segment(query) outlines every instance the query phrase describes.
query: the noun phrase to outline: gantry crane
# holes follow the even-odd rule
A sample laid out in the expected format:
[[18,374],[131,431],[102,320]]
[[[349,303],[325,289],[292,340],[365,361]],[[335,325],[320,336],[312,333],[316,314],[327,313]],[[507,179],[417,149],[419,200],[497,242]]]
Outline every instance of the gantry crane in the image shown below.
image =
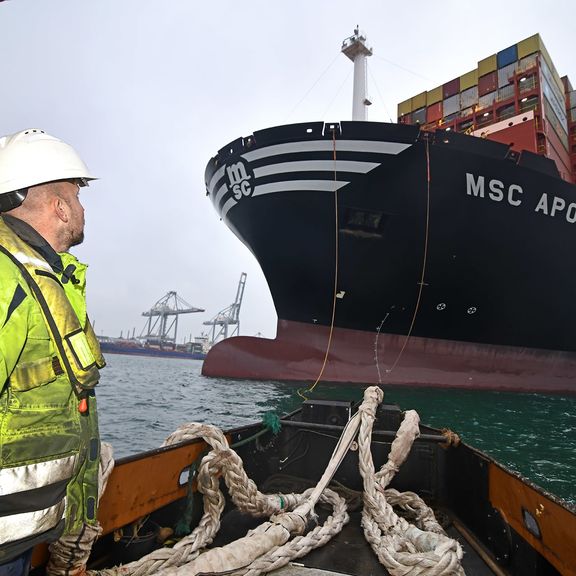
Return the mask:
[[157,346],[161,348],[169,347],[173,349],[176,347],[176,343],[178,320],[180,314],[203,312],[204,309],[193,307],[177,295],[176,291],[170,291],[166,295],[156,302],[151,309],[141,314],[149,319],[140,336],[144,340],[146,345]]
[[[209,345],[212,346],[218,341],[225,338],[239,334],[239,316],[247,275],[246,273],[242,272],[239,281],[235,300],[233,304],[219,312],[215,317],[208,321],[203,322],[204,325],[208,325],[212,327]],[[234,328],[229,334],[229,326],[234,326]]]

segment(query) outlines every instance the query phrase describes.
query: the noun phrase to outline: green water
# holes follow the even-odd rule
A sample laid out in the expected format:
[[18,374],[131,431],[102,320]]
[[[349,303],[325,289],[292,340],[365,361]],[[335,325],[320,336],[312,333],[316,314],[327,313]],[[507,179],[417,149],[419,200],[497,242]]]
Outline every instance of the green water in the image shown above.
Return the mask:
[[[228,428],[260,420],[265,412],[272,410],[281,414],[292,411],[300,405],[299,386],[272,382],[236,381],[204,378],[200,373],[201,361],[109,355],[98,392],[102,438],[113,443],[116,458],[157,447],[179,424],[193,421],[209,423]],[[416,409],[424,423],[439,428],[449,428],[458,433],[466,443],[481,450],[543,488],[572,504],[576,504],[576,397],[475,391],[455,391],[424,389],[385,389],[385,401],[399,404],[402,409]],[[329,386],[320,384],[309,396],[346,400],[360,400],[364,389],[360,386]]]

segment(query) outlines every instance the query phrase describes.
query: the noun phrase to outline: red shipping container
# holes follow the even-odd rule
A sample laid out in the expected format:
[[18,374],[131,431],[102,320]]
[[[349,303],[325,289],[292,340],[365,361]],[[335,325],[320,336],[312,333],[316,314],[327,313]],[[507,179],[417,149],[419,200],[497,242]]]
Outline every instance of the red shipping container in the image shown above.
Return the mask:
[[443,99],[446,99],[460,92],[460,77],[448,82],[443,85]]
[[496,90],[498,86],[498,76],[497,71],[494,71],[482,76],[478,78],[478,95],[482,96]]
[[436,103],[431,105],[427,107],[426,122],[428,123],[435,122],[441,119],[443,114],[442,105],[442,101]]

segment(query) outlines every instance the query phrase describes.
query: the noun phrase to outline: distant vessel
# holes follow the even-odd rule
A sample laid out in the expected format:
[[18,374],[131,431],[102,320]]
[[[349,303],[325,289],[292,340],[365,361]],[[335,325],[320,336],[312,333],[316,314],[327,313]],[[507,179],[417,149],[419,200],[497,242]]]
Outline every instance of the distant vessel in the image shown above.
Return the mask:
[[207,349],[206,344],[201,341],[196,341],[178,345],[174,348],[161,347],[138,339],[130,339],[103,337],[98,337],[101,349],[104,354],[118,354],[188,359],[202,360],[206,357]]
[[212,347],[202,367],[204,375],[242,378],[371,383],[576,393],[576,271],[568,248],[576,244],[576,95],[567,77],[560,78],[538,34],[478,62],[475,70],[399,104],[399,124],[366,123],[365,59],[372,53],[358,30],[344,42],[342,51],[355,62],[353,122],[311,122],[261,130],[225,145],[206,167],[206,188],[218,214],[257,258],[268,281],[278,316],[276,340],[236,336]]
[[115,338],[104,336],[98,337],[102,352],[143,356],[195,359],[204,359],[210,348],[218,341],[239,334],[240,326],[239,316],[247,278],[247,273],[241,272],[235,299],[232,304],[218,312],[212,319],[202,322],[206,326],[210,326],[209,334],[203,334],[182,344],[176,344],[178,323],[178,318],[180,314],[203,312],[204,309],[193,307],[181,298],[173,291],[167,293],[164,297],[157,301],[151,309],[142,313],[148,320],[142,334],[138,338],[133,334],[131,338]]
[[207,337],[197,337],[192,341],[182,344],[176,344],[179,315],[184,314],[203,312],[204,309],[193,307],[177,295],[176,291],[170,291],[155,303],[151,309],[141,314],[148,318],[144,332],[137,339],[133,334],[132,338],[115,338],[103,336],[98,337],[101,349],[104,354],[110,353],[147,356],[193,359],[204,359],[209,347]]

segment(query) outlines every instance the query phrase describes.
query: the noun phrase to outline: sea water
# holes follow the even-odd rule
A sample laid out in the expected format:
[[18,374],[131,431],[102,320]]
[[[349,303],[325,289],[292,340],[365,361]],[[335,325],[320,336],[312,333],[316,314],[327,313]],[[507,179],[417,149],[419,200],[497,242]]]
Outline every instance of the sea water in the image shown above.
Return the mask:
[[[202,361],[178,359],[109,355],[98,389],[98,398],[101,438],[113,445],[116,458],[155,448],[161,445],[164,439],[181,424],[191,422],[209,423],[225,429],[259,421],[264,413],[272,411],[282,415],[296,409],[303,400],[298,392],[303,386],[270,381],[248,381],[208,378],[201,376]],[[423,423],[439,428],[449,428],[459,434],[464,442],[488,454],[504,465],[571,504],[576,505],[576,397],[536,394],[524,394],[466,390],[414,389],[384,389],[386,402],[399,404],[403,410],[416,409]],[[364,387],[327,385],[320,383],[308,397],[327,398],[343,400],[361,400]]]

